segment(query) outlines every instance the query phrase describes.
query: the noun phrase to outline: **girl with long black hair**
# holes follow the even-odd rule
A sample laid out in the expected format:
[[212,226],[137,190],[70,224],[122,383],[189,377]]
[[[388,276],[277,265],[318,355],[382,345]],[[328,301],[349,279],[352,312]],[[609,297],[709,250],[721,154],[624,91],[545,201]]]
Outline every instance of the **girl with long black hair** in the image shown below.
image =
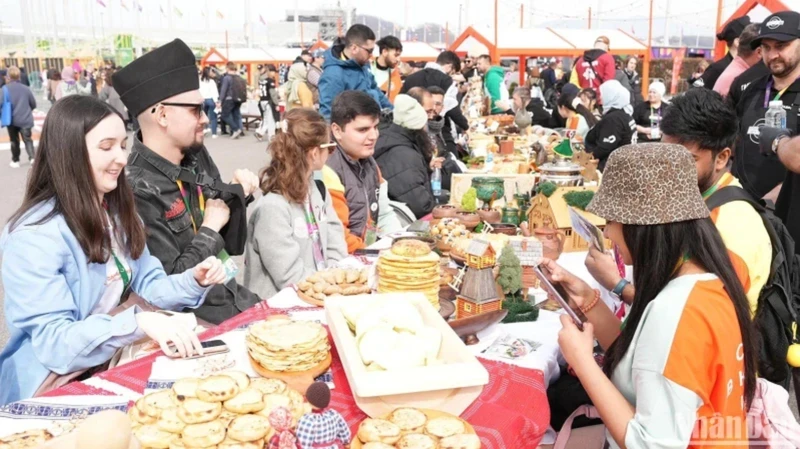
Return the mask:
[[[543,261],[553,281],[563,287],[573,307],[581,311],[587,320],[582,331],[564,315],[559,340],[563,355],[582,383],[607,428],[611,447],[685,447],[696,444],[747,445],[746,413],[755,394],[757,353],[747,298],[724,244],[696,187],[696,168],[691,154],[680,145],[651,144],[623,146],[611,155],[600,189],[587,209],[608,221],[604,234],[618,246],[626,264],[633,265],[636,293],[626,320],[621,323],[600,299],[600,293],[550,260]],[[606,351],[603,367],[598,366],[592,354],[595,338]],[[713,431],[719,425],[728,431]]]

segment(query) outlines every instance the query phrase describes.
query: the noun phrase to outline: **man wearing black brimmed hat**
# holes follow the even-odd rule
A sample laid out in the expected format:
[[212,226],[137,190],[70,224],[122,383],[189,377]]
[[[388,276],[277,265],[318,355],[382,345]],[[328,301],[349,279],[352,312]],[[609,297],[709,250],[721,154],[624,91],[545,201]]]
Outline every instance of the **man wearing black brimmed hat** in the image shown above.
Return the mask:
[[704,87],[712,90],[716,82],[719,77],[738,54],[739,37],[746,26],[751,23],[749,16],[743,16],[728,23],[722,31],[716,35],[718,40],[725,41],[729,50],[726,56],[710,65],[704,72],[702,77],[693,83],[693,87]]
[[[764,61],[772,74],[753,82],[745,92],[737,110],[745,116],[740,132],[744,146],[743,157],[738,157],[734,166],[735,172],[745,174],[750,182],[758,186],[773,187],[783,180],[774,213],[782,219],[796,243],[795,251],[800,253],[800,172],[800,138],[788,138],[800,134],[800,12],[786,11],[771,15],[761,24],[760,33],[752,45],[760,45]],[[786,113],[786,129],[763,127],[763,120],[752,122],[752,109],[758,109],[762,118],[767,106],[765,102],[780,100]],[[759,149],[766,158],[758,154]],[[746,128],[753,133],[745,133]],[[784,177],[787,168],[789,174]]]
[[[246,206],[258,184],[256,175],[247,170],[236,170],[231,184],[222,183],[220,173],[203,144],[204,129],[209,120],[202,111],[203,97],[199,91],[199,80],[193,52],[184,42],[177,39],[144,55],[113,75],[114,85],[131,116],[138,118],[141,129],[135,136],[126,174],[133,188],[138,212],[148,231],[147,243],[151,253],[161,261],[167,273],[181,272],[210,256],[218,256],[223,259],[229,255],[242,254],[246,235]],[[208,294],[202,306],[193,312],[200,318],[216,324],[256,304],[259,300],[255,295],[237,284],[234,277],[224,285],[215,286]]]

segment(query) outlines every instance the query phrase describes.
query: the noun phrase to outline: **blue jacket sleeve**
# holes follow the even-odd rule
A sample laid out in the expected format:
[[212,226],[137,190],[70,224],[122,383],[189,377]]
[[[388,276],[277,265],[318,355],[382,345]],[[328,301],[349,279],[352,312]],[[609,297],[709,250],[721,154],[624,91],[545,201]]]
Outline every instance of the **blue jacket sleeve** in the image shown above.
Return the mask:
[[133,290],[150,303],[160,308],[170,310],[180,310],[184,308],[196,308],[202,304],[209,289],[198,284],[193,275],[193,268],[188,269],[182,273],[167,276],[160,261],[151,254],[146,246],[144,251],[138,260],[132,262],[134,278],[131,286]]
[[319,111],[326,121],[330,121],[331,108],[333,101],[338,94],[345,90],[343,76],[343,72],[341,68],[337,66],[330,66],[325,68],[319,82],[319,103],[320,107]]
[[58,374],[65,374],[99,365],[109,360],[117,349],[133,342],[139,337],[135,315],[137,308],[131,308],[115,316],[95,314],[79,320],[78,298],[73,297],[63,270],[67,259],[73,257],[65,242],[34,230],[20,229],[7,242],[3,255],[2,274],[5,290],[5,317],[9,324],[30,336],[32,348],[36,357],[46,368]]

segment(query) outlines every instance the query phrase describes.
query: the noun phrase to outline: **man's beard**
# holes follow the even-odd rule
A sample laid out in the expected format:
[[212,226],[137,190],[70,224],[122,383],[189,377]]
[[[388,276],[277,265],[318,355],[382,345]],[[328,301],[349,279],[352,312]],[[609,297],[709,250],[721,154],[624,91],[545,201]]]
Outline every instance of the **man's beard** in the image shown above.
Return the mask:
[[[797,67],[800,62],[800,59],[796,59],[793,64],[789,64],[784,58],[780,58],[770,62],[769,67],[773,75],[777,77],[782,78],[792,73]],[[784,69],[777,72],[772,69],[772,64],[777,61],[781,61]]]
[[196,142],[189,146],[182,149],[182,154],[187,155],[193,155],[199,153],[204,147],[204,145],[202,141],[200,142]]

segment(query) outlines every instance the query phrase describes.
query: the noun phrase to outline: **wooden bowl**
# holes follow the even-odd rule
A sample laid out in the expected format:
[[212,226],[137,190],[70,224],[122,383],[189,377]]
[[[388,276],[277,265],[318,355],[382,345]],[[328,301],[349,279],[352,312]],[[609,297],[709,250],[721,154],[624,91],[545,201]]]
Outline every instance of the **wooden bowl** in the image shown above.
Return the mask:
[[473,212],[462,211],[458,211],[456,215],[456,219],[457,217],[465,227],[471,231],[481,222],[481,218],[477,213]]
[[432,214],[433,218],[438,219],[450,217],[456,217],[457,207],[452,205],[438,205],[433,209]]
[[516,225],[507,223],[490,223],[489,225],[494,229],[490,232],[493,234],[504,234],[510,236],[516,236],[518,231],[518,227]]
[[490,223],[499,223],[501,218],[501,212],[495,209],[478,209],[476,212],[479,216],[483,222]]
[[466,345],[473,345],[478,343],[477,333],[490,326],[503,320],[509,311],[501,309],[501,310],[494,311],[466,318],[450,321],[449,323],[458,336],[463,339]]

